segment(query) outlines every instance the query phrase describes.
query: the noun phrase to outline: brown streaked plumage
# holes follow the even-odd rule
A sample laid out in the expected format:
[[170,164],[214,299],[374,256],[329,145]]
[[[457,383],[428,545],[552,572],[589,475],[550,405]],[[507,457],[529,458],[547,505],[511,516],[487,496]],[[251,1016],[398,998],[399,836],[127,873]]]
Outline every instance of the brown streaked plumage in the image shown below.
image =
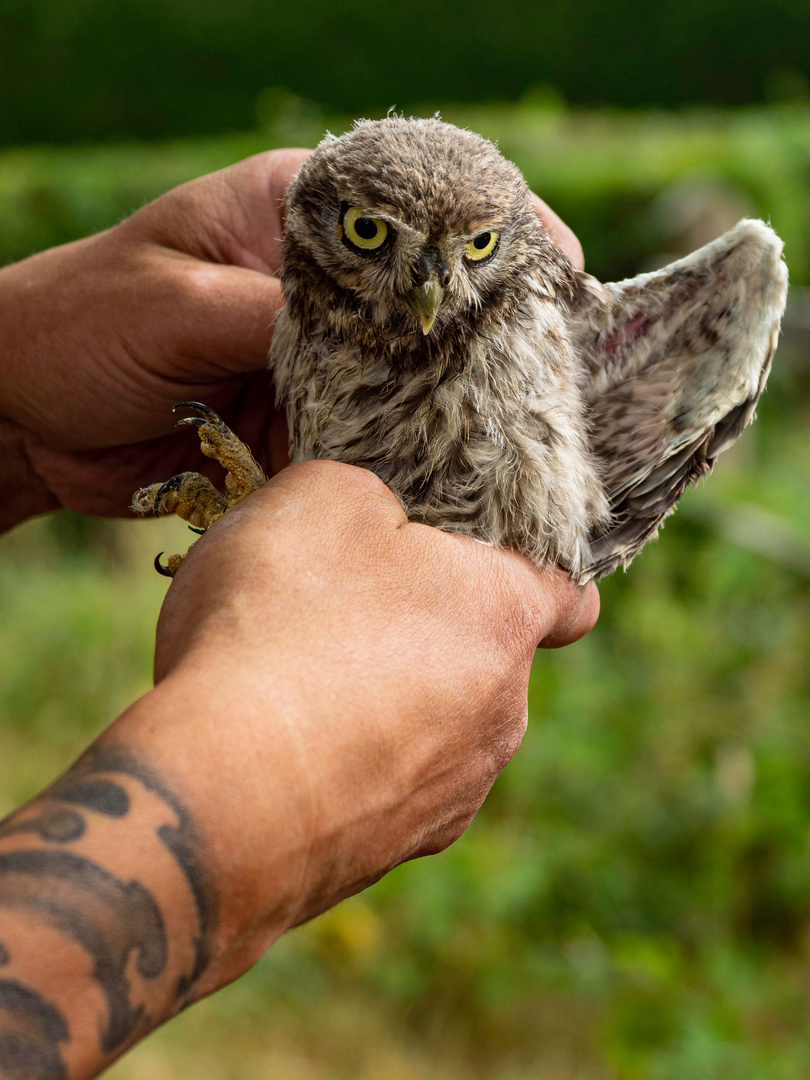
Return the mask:
[[[581,583],[627,565],[673,508],[687,484],[705,473],[752,417],[773,356],[788,281],[777,236],[761,222],[744,221],[718,241],[655,274],[605,286],[575,270],[545,232],[521,173],[486,140],[440,121],[393,118],[360,122],[344,136],[325,139],[306,162],[289,190],[282,281],[287,303],[279,316],[270,357],[278,392],[287,407],[293,462],[322,457],[371,468],[392,488],[411,519],[522,550],[540,564],[559,563]],[[158,484],[135,496],[140,510],[153,508]]]

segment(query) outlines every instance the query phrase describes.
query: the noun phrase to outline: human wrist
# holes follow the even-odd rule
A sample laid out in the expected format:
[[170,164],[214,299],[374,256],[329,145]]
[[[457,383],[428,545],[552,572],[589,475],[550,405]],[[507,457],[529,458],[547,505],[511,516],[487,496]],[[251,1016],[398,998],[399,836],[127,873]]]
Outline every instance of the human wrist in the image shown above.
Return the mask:
[[[6,999],[23,1034],[15,1052],[35,1076],[42,1073],[46,1059],[53,1073],[79,1080],[96,1075],[131,1045],[187,1005],[242,975],[287,927],[302,919],[297,897],[307,859],[298,851],[295,806],[284,802],[283,768],[267,780],[273,797],[261,799],[261,774],[246,775],[227,753],[228,712],[221,700],[199,703],[183,680],[169,680],[130,707],[57,782],[0,825],[0,898],[7,899],[0,954],[3,986],[25,988]],[[0,1076],[5,1068],[5,1014],[0,1015]],[[226,739],[216,739],[218,724]]]
[[0,415],[0,488],[2,495],[0,502],[0,533],[7,531],[27,519],[59,508],[60,502],[52,493],[45,482],[34,469],[29,458],[27,436],[21,427]]
[[[144,760],[182,804],[198,839],[198,857],[216,899],[216,922],[211,928],[208,965],[193,996],[205,996],[246,971],[286,929],[302,921],[304,869],[308,862],[309,816],[305,803],[307,788],[300,779],[288,748],[284,724],[266,702],[256,702],[248,688],[241,690],[236,680],[223,680],[222,693],[213,686],[222,672],[210,671],[210,682],[192,667],[169,677],[129,708],[102,736],[100,745],[125,746],[129,752]],[[268,754],[267,743],[272,743],[274,753]]]
[[[401,705],[409,695],[400,684],[369,688],[360,664],[343,684],[325,664],[315,678],[308,657],[283,655],[277,661],[238,664],[230,655],[197,652],[193,646],[173,671],[117,722],[106,737],[144,747],[158,767],[170,774],[204,835],[220,903],[215,962],[202,984],[204,994],[244,972],[285,932],[378,880],[391,867],[417,854],[439,811],[431,794],[423,794],[447,768],[442,749],[447,735],[426,720],[434,710],[427,694],[421,694],[420,711]],[[463,776],[450,782],[463,786]]]
[[[62,777],[0,825],[0,896],[5,900],[0,966],[6,995],[3,1000],[17,1020],[12,1062],[26,1067],[26,1075],[60,1075],[76,1080],[94,1076],[140,1038],[199,996],[198,984],[211,965],[217,920],[217,896],[208,865],[205,841],[171,779],[139,747],[101,738]],[[8,1065],[7,1012],[0,1016],[0,1076]]]
[[64,291],[66,274],[62,266],[66,253],[84,246],[89,241],[79,241],[35,254],[0,269],[0,416],[27,431],[36,429],[42,403],[65,376],[65,357],[59,353],[59,338],[48,334],[51,327],[60,330],[63,340],[70,327],[63,310],[60,285]]
[[28,518],[57,508],[60,504],[34,469],[29,456],[30,435],[15,413],[14,402],[19,395],[22,383],[19,372],[25,368],[25,359],[22,355],[20,323],[25,321],[25,316],[20,310],[19,263],[0,269],[0,394],[0,490],[2,494],[0,505],[0,533],[4,532]]
[[0,507],[0,534],[31,517],[60,508],[61,503],[33,463],[40,445],[35,420],[42,386],[48,382],[48,373],[40,363],[42,350],[37,347],[37,337],[47,314],[53,317],[54,299],[51,290],[39,286],[40,270],[47,257],[39,255],[0,269],[0,489],[2,496]]

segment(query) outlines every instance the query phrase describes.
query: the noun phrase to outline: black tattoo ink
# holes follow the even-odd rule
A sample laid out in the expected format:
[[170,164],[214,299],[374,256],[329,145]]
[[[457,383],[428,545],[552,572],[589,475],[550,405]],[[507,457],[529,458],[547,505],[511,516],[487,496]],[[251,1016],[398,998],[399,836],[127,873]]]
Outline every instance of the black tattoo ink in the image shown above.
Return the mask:
[[0,979],[0,1073],[9,1080],[67,1080],[67,1070],[58,1044],[69,1042],[70,1032],[64,1017],[54,1006],[32,990],[16,982]]
[[175,991],[175,1000],[186,1005],[191,1003],[191,994],[195,985],[207,967],[210,960],[209,940],[211,928],[206,922],[209,915],[209,897],[206,880],[187,836],[181,828],[164,825],[158,829],[158,836],[174,857],[184,873],[193,896],[199,920],[200,932],[195,941],[195,962],[191,973],[180,977]]
[[10,956],[8,952],[2,943],[0,943],[0,966],[4,966],[10,962]]
[[114,818],[124,817],[130,809],[130,800],[125,790],[115,783],[105,780],[83,780],[73,783],[59,783],[53,795],[63,801],[74,803]]
[[[112,745],[91,747],[77,762],[64,779],[72,783],[90,774],[101,772],[118,772],[138,780],[144,787],[167,803],[176,817],[178,825],[161,825],[158,830],[159,839],[173,857],[184,875],[194,900],[199,930],[194,942],[195,960],[192,971],[178,980],[175,1000],[181,1008],[191,1003],[193,988],[210,962],[210,944],[217,921],[217,906],[214,891],[198,854],[203,846],[201,838],[186,809],[145,764],[126,748]],[[55,786],[58,793],[61,781]]]
[[108,1020],[101,1034],[102,1048],[108,1053],[125,1041],[146,1018],[142,1006],[130,1007],[126,967],[131,953],[137,954],[137,970],[144,979],[155,979],[165,970],[168,953],[168,944],[161,913],[151,894],[137,882],[124,883],[90,860],[64,851],[28,850],[0,854],[0,905],[37,913],[44,921],[82,946],[93,957],[95,978],[107,998]]
[[36,833],[44,840],[59,843],[66,843],[74,841],[82,837],[86,830],[85,823],[79,814],[71,810],[49,809],[38,816],[16,823],[0,823],[0,837],[23,833]]
[[[187,810],[154,774],[144,761],[123,747],[92,747],[67,774],[40,797],[37,816],[11,818],[0,824],[0,838],[16,834],[35,834],[45,843],[60,845],[59,849],[47,847],[0,852],[0,907],[22,909],[77,943],[93,960],[93,977],[105,996],[108,1016],[98,1024],[101,1047],[105,1053],[113,1052],[153,1023],[142,1005],[132,1006],[130,978],[133,957],[138,974],[145,980],[156,980],[166,972],[169,949],[164,918],[153,895],[140,881],[123,881],[88,856],[63,849],[103,825],[97,814],[111,822],[124,820],[137,806],[137,795],[103,774],[118,774],[135,781],[165,804],[169,820],[155,828],[154,838],[167,850],[184,877],[196,909],[196,926],[188,928],[194,957],[190,970],[178,975],[173,1004],[179,1009],[192,1002],[194,988],[210,962],[212,936],[217,922],[217,900],[202,861],[203,842]],[[69,1036],[63,1018],[49,1003],[22,987],[9,992],[19,1014],[24,1005],[32,1027],[51,1034],[31,1039],[31,1046],[42,1046],[43,1058],[32,1058],[27,1044],[17,1072],[16,1057],[20,1026],[0,994],[0,1070],[12,1080],[60,1080],[65,1075],[58,1044]],[[0,944],[0,965],[10,962],[8,951]]]

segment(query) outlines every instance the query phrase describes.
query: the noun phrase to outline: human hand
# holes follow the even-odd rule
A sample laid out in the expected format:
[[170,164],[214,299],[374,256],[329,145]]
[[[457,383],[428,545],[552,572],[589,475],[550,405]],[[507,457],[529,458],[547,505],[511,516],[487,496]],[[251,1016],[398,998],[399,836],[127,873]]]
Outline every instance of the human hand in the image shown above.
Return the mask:
[[198,467],[198,446],[173,432],[172,406],[180,400],[202,398],[223,413],[262,454],[269,470],[286,461],[286,431],[274,427],[274,400],[267,362],[274,315],[281,303],[279,271],[285,191],[308,151],[282,150],[261,154],[170,191],[117,226],[95,236],[42,253],[0,271],[0,324],[3,336],[0,416],[15,427],[24,444],[24,453],[51,499],[41,510],[63,505],[88,514],[124,515],[134,489],[162,472]]
[[211,843],[224,939],[239,944],[219,947],[220,964],[206,977],[204,993],[237,976],[259,957],[278,934],[368,885],[405,859],[439,851],[464,831],[525,733],[528,674],[537,644],[564,645],[590,630],[599,608],[595,586],[579,589],[559,570],[541,571],[517,554],[406,521],[400,504],[377,478],[367,471],[322,461],[289,468],[234,509],[195,545],[167,594],[158,629],[155,691],[110,730],[108,737],[146,754],[174,777],[173,785]]
[[6,899],[0,956],[6,986],[26,989],[8,996],[0,1013],[0,1073],[91,1078],[181,1008],[241,975],[280,934],[375,880],[402,860],[437,851],[459,837],[521,740],[526,721],[526,685],[534,646],[571,642],[593,625],[599,601],[594,585],[578,590],[560,571],[541,571],[519,555],[406,521],[401,506],[383,484],[368,471],[334,463],[314,462],[288,469],[243,501],[198,542],[168,591],[157,634],[156,687],[127,710],[59,780],[0,825],[0,892]]
[[[62,506],[97,515],[124,515],[134,490],[160,477],[201,467],[196,442],[173,432],[172,405],[181,400],[202,400],[214,408],[252,449],[267,473],[286,463],[287,437],[283,417],[274,411],[272,383],[266,368],[274,314],[282,302],[279,278],[284,192],[308,151],[280,150],[258,155],[169,192],[119,225],[93,237],[41,253],[0,271],[0,445],[10,478],[3,476],[4,502],[0,512],[0,530],[29,515]],[[582,249],[569,229],[538,199],[535,204],[552,236],[576,265],[582,265]]]

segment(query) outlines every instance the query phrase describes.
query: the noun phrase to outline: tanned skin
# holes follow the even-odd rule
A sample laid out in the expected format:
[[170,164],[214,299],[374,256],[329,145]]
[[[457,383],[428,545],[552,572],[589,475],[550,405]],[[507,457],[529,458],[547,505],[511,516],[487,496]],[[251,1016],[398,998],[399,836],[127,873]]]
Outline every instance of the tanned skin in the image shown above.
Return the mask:
[[[561,572],[540,572],[521,557],[406,521],[401,506],[380,481],[364,470],[323,462],[288,468],[243,501],[196,544],[167,594],[156,635],[155,688],[118,718],[65,775],[0,826],[0,1079],[75,1080],[96,1075],[154,1027],[245,972],[281,934],[369,884],[403,860],[441,850],[461,834],[523,736],[529,667],[536,645],[563,645],[586,633],[597,617],[596,589],[576,589]],[[203,396],[265,436],[251,439],[267,473],[283,458],[283,440],[274,442],[272,402],[258,394],[278,289],[274,276],[280,226],[279,201],[298,156],[262,156],[174,191],[113,230],[0,271],[0,439],[5,525],[62,504],[93,513],[122,513],[148,459],[185,465],[177,437],[163,438],[173,402]]]

